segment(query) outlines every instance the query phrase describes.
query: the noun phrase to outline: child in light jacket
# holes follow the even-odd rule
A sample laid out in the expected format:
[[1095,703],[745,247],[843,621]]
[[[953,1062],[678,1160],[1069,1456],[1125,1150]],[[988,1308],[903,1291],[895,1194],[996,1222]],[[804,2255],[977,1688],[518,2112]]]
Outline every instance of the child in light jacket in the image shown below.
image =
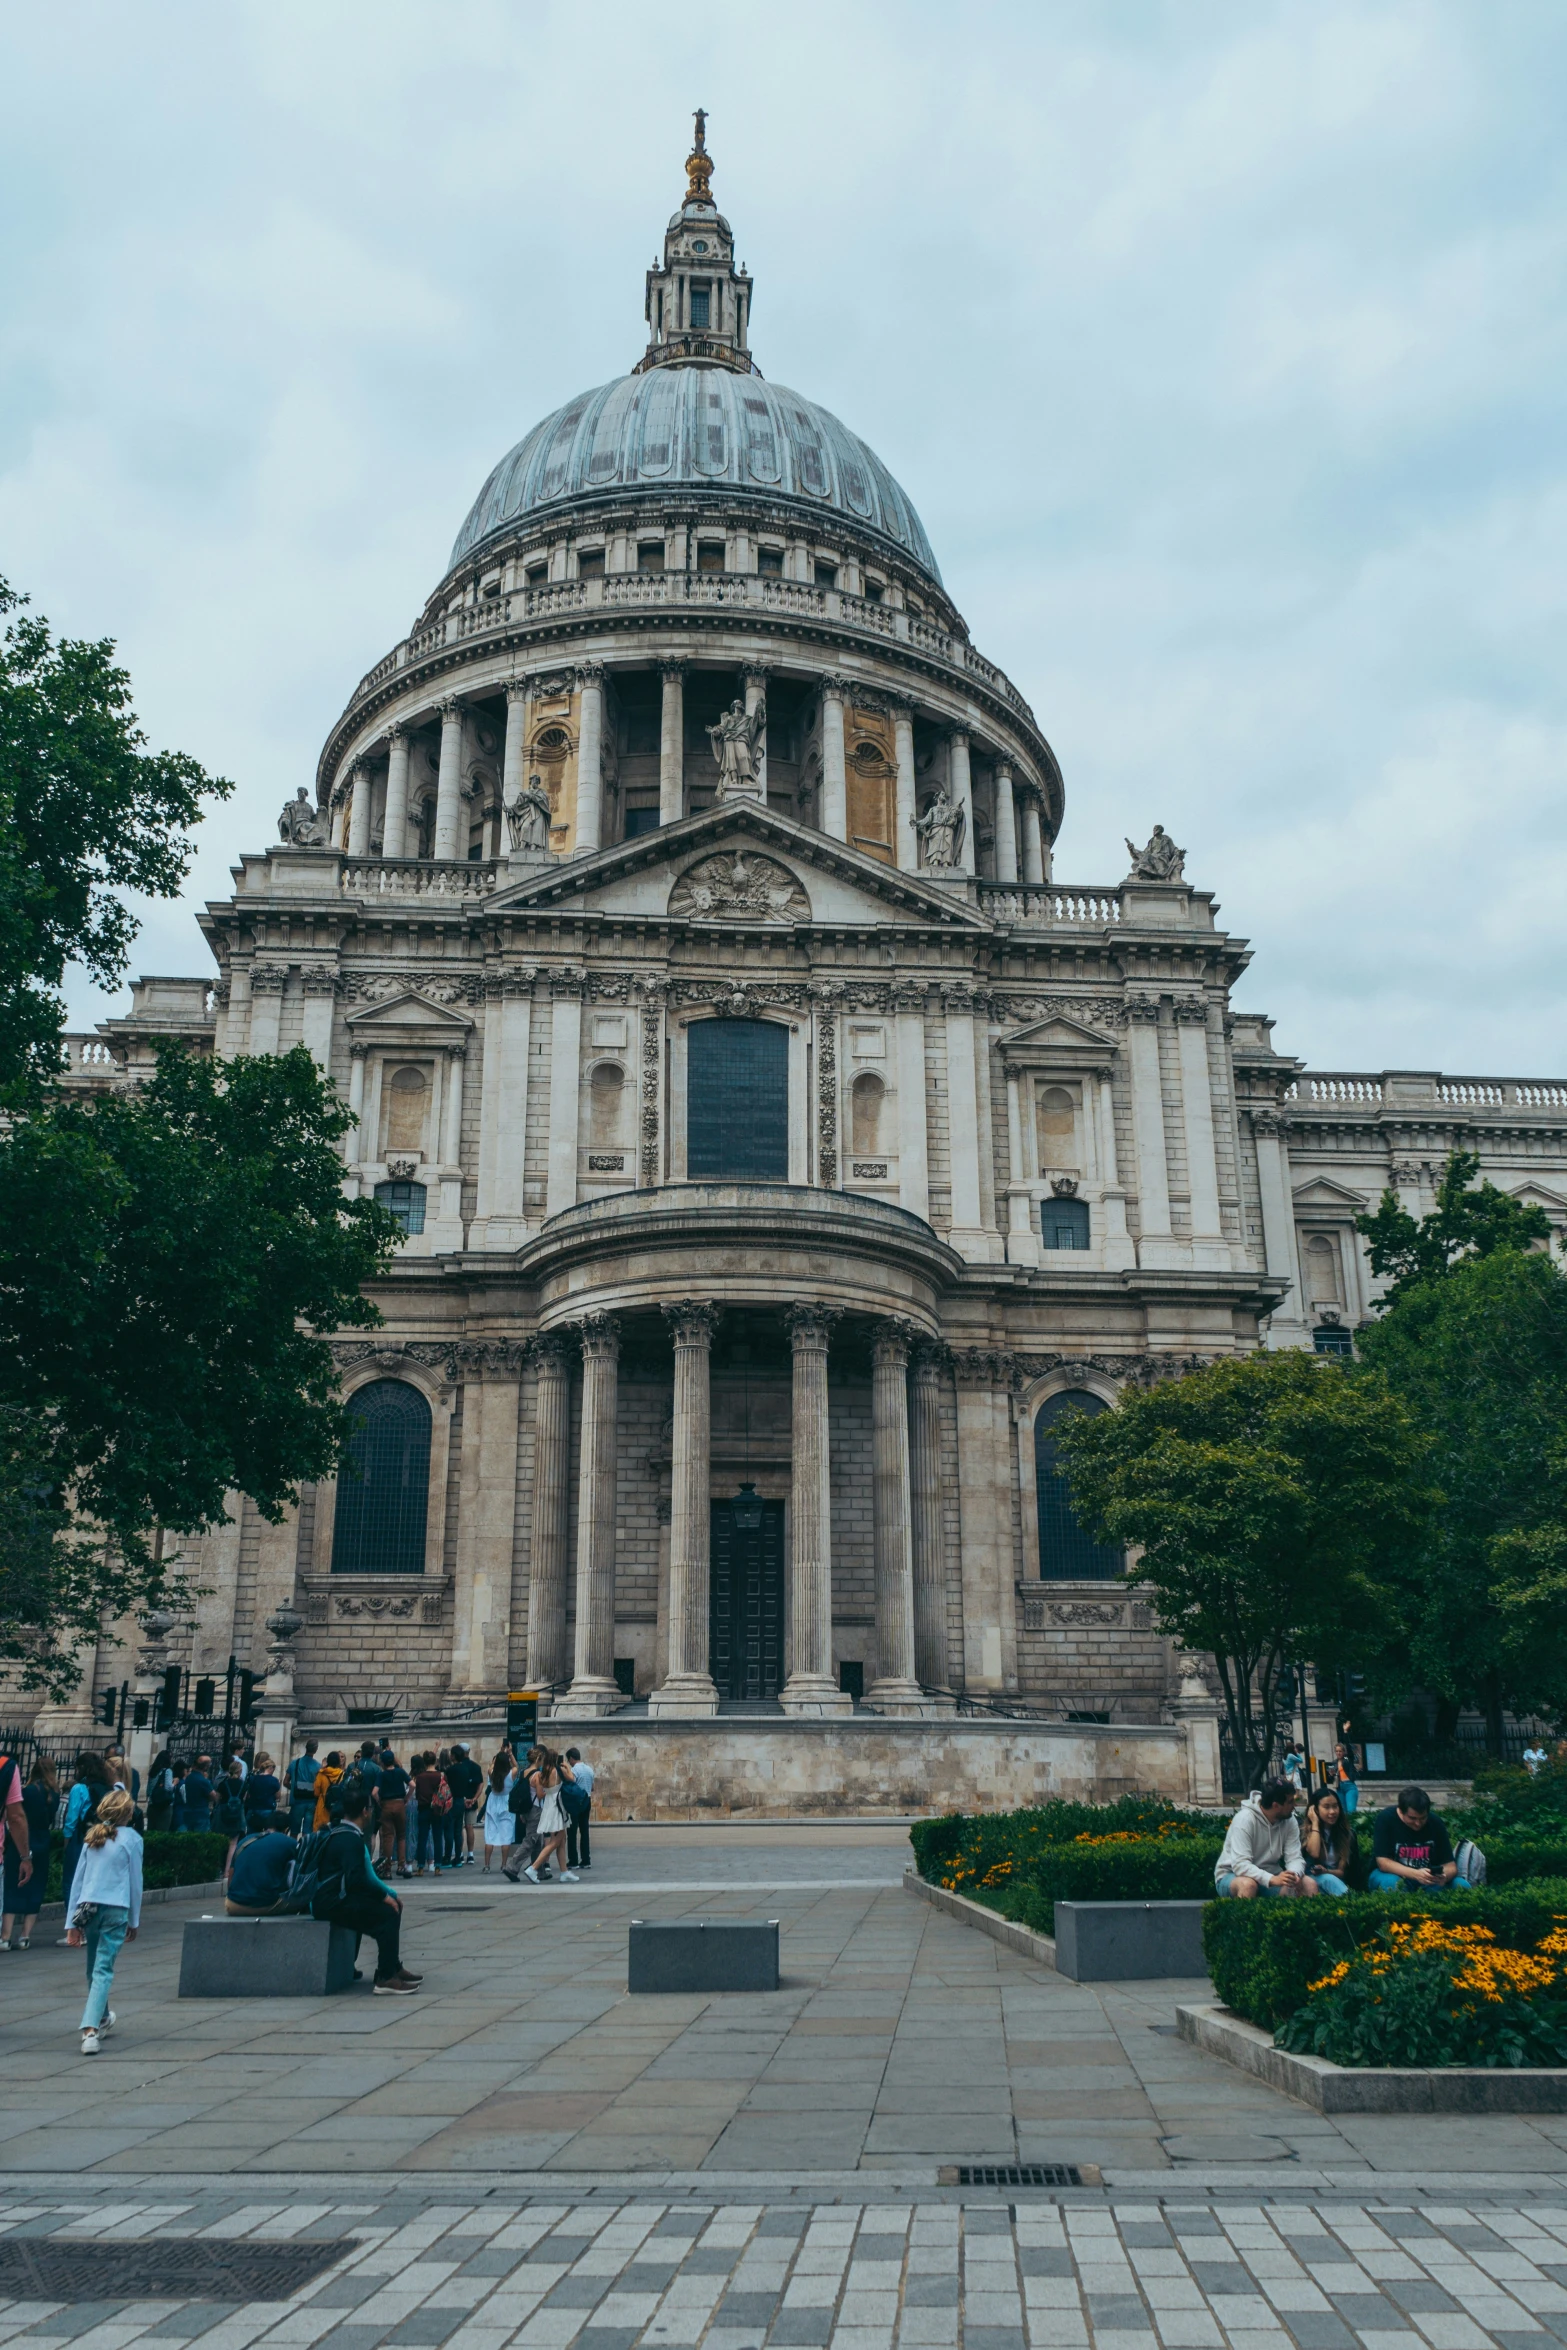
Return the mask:
[[88,1992],[81,2023],[83,2055],[99,2054],[102,2038],[118,2020],[108,2003],[117,1959],[124,1942],[137,1938],[143,1887],[143,1839],[131,1825],[134,1809],[131,1794],[121,1787],[101,1799],[96,1820],[87,1830],[72,1889],[68,1942],[87,1951]]

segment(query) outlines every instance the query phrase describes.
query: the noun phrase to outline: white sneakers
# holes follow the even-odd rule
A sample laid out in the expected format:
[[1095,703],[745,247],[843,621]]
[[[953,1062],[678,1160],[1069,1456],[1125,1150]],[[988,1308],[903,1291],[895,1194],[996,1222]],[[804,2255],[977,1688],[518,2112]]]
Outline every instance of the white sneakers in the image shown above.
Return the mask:
[[96,2055],[101,2052],[102,2040],[111,2034],[118,2020],[113,2009],[107,2011],[98,2028],[84,2028],[80,2052],[85,2056]]
[[100,2053],[101,2045],[100,2035],[97,2030],[89,2029],[82,2034],[81,2053],[85,2056],[95,2056]]
[[577,1873],[569,1868],[561,1871],[561,1883],[574,1883],[580,1882]]

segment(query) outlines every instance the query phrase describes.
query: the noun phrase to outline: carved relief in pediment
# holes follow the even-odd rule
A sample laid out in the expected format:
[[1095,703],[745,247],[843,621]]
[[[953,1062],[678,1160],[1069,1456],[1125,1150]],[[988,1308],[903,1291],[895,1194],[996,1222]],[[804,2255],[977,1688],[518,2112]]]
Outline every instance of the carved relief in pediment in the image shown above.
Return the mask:
[[777,921],[809,920],[811,911],[809,899],[799,880],[787,867],[768,857],[740,851],[706,857],[677,879],[668,902],[671,917],[702,920]]

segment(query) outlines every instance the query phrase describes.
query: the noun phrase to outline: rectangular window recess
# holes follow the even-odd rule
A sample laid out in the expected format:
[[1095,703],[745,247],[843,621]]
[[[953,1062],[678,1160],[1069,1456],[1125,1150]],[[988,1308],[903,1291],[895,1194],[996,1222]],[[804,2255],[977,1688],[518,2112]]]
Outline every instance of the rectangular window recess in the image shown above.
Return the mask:
[[1062,2164],[1035,2164],[1031,2165],[956,2165],[954,2183],[962,2186],[1035,2187],[1081,2187],[1084,2183],[1079,2166]]

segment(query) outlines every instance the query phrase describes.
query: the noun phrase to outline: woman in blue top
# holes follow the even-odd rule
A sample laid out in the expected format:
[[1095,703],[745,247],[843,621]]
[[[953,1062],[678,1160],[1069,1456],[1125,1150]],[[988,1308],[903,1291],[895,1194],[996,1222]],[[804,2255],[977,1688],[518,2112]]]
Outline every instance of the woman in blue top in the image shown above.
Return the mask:
[[[62,1887],[67,1921],[71,1913],[72,1889],[86,1831],[99,1802],[109,1791],[109,1783],[100,1756],[83,1750],[77,1754],[75,1781],[69,1792],[60,1824],[65,1841],[62,1869]],[[69,1934],[60,1938],[62,1946],[69,1941]]]
[[135,1806],[128,1789],[113,1789],[101,1798],[96,1819],[86,1832],[75,1886],[67,1942],[87,1950],[88,1992],[81,2023],[83,2055],[99,2054],[102,2034],[112,2030],[117,2020],[108,2003],[117,1958],[124,1943],[137,1937],[142,1896],[143,1840],[131,1824]]

